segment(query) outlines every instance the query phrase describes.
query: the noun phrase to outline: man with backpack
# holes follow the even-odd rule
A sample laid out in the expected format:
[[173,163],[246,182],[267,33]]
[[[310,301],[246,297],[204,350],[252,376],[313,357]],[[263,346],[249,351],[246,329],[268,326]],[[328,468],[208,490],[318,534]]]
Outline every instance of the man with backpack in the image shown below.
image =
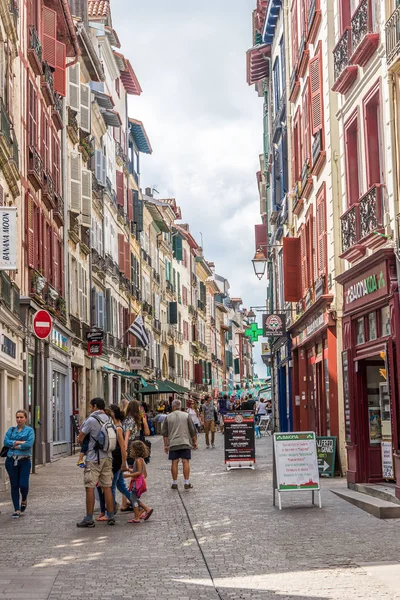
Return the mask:
[[113,496],[112,495],[112,451],[116,448],[117,440],[116,431],[112,421],[104,411],[106,402],[101,398],[93,398],[90,402],[90,415],[83,424],[77,441],[80,445],[88,435],[89,443],[84,473],[84,483],[86,491],[86,515],[83,520],[77,523],[77,527],[84,528],[90,528],[95,527],[93,516],[95,501],[94,491],[97,484],[103,489],[108,515],[108,525],[115,525]]

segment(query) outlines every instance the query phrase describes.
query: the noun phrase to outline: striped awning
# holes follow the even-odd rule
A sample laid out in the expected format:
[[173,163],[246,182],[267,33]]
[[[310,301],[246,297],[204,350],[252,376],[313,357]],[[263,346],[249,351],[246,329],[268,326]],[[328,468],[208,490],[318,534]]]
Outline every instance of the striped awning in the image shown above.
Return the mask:
[[136,146],[140,152],[148,154],[152,154],[152,148],[148,137],[145,129],[142,122],[138,120],[129,118],[129,122],[131,134]]
[[106,125],[118,128],[121,127],[122,123],[119,115],[118,112],[114,111],[115,110],[100,109],[103,118]]
[[269,61],[271,54],[271,48],[270,44],[260,44],[262,45],[255,46],[247,51],[246,55],[247,61],[247,81],[248,85],[252,85],[257,82],[269,76]]

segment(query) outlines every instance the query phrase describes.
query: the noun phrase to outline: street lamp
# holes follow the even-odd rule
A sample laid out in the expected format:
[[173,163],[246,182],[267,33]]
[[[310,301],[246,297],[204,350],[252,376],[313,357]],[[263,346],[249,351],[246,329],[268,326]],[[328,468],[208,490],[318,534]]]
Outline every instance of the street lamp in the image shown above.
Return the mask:
[[267,260],[260,246],[258,246],[256,252],[252,261],[255,274],[258,278],[260,280],[261,280],[265,273],[266,268]]
[[247,318],[250,324],[255,323],[256,321],[256,316],[255,312],[251,309],[250,310],[247,314]]

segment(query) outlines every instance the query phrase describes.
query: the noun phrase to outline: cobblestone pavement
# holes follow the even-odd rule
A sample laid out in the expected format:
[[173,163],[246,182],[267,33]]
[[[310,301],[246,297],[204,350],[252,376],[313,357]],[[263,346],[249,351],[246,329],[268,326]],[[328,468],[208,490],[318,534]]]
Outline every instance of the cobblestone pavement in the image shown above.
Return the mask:
[[152,519],[139,525],[128,525],[126,515],[119,514],[114,529],[100,522],[95,529],[77,530],[75,523],[84,514],[83,473],[75,465],[76,457],[69,457],[42,468],[31,479],[31,491],[27,513],[21,520],[11,520],[11,505],[8,494],[0,494],[0,599],[72,600],[76,598],[88,600],[123,599],[147,600],[164,599],[194,600],[289,599],[392,600],[400,597],[400,541],[398,520],[381,521],[336,497],[329,489],[346,486],[344,480],[324,480],[323,485],[323,509],[311,508],[306,495],[284,495],[282,512],[272,507],[271,464],[271,439],[257,440],[257,470],[224,471],[222,436],[218,434],[216,450],[206,450],[202,439],[192,462],[194,490],[177,492],[170,490],[169,465],[163,452],[161,438],[153,438],[153,453],[149,471],[147,503],[155,508]]

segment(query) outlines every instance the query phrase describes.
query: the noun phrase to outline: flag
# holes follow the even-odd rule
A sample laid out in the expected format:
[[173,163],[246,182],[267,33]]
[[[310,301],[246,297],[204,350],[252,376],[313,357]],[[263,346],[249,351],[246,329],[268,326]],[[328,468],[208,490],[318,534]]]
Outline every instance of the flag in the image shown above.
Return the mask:
[[128,332],[134,335],[144,348],[147,348],[149,344],[149,339],[146,331],[144,326],[144,322],[142,316],[138,315],[130,327]]

